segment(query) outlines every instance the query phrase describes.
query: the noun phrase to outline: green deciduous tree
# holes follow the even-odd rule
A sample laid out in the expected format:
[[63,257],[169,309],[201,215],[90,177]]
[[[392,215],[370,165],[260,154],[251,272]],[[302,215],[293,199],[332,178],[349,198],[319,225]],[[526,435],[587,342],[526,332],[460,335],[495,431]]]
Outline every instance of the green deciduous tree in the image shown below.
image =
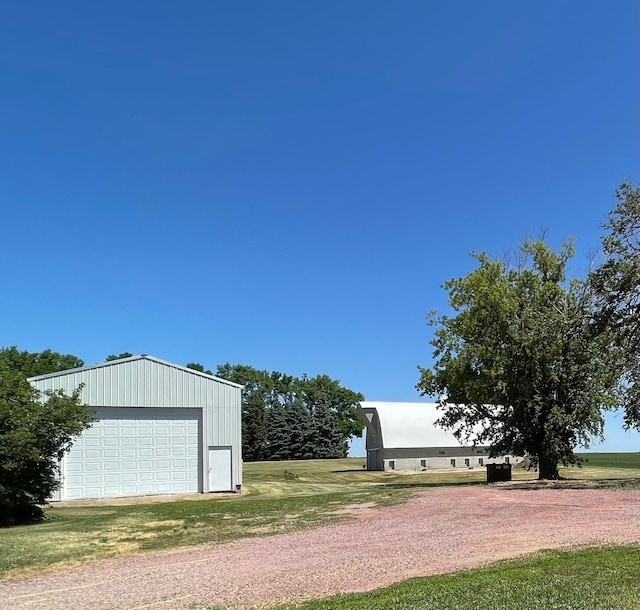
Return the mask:
[[276,372],[260,371],[248,365],[232,365],[228,363],[217,367],[216,375],[243,385],[242,415],[243,457],[246,461],[345,457],[348,449],[348,440],[352,435],[362,435],[362,425],[357,416],[355,407],[358,400],[363,400],[362,395],[341,386],[340,382],[322,374],[312,379],[305,376],[299,378]]
[[517,264],[513,266],[483,254],[476,254],[477,268],[464,277],[450,280],[444,284],[454,316],[431,314],[429,322],[435,329],[432,341],[434,362],[432,369],[422,368],[417,388],[424,394],[440,397],[441,425],[454,431],[459,438],[490,445],[492,455],[510,453],[529,456],[541,479],[558,479],[558,464],[579,463],[573,448],[603,434],[601,409],[613,406],[616,400],[614,367],[606,349],[607,330],[593,323],[594,303],[585,283],[577,280],[566,281],[565,266],[574,253],[570,243],[556,253],[542,241],[527,240],[521,247]]
[[612,340],[611,348],[620,354],[620,376],[623,388],[622,403],[625,409],[625,427],[640,429],[640,342],[640,188],[634,188],[631,183],[624,183],[616,190],[617,204],[609,215],[602,240],[604,257],[601,265],[590,274],[590,281],[598,296],[600,309],[598,318],[600,323],[610,329]]
[[207,369],[206,371],[205,368],[202,364],[193,362],[191,362],[186,364],[186,368],[189,368],[209,375],[213,375],[212,371]]
[[129,358],[133,356],[133,354],[129,352],[124,352],[117,355],[113,354],[108,355],[105,359],[106,362],[127,358]]
[[0,363],[0,523],[4,525],[32,520],[43,516],[39,505],[45,503],[57,486],[57,463],[70,447],[74,438],[90,425],[92,419],[90,410],[80,403],[80,388],[69,397],[60,392],[50,392],[42,394],[30,385],[21,372],[9,369],[5,363]]
[[65,355],[48,349],[41,352],[36,352],[20,351],[16,346],[0,349],[0,365],[4,364],[9,370],[18,371],[22,373],[25,377],[31,377],[76,368],[82,367],[85,363],[76,356],[69,354]]

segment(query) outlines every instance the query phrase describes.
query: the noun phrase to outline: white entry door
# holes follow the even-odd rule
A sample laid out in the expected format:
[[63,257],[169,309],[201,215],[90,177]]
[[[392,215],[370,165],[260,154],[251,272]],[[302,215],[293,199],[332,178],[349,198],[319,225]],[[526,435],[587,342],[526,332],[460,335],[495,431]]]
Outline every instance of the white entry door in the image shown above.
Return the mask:
[[232,470],[231,447],[209,447],[209,491],[213,492],[222,491],[233,491],[232,482]]

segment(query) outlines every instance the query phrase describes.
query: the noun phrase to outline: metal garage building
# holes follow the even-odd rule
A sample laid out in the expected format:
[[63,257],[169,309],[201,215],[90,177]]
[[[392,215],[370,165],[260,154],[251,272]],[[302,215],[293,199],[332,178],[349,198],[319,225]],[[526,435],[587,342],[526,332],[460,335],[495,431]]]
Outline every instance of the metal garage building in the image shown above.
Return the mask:
[[94,409],[96,421],[74,443],[69,453],[65,455],[60,465],[61,485],[53,500],[196,492],[237,491],[242,486],[241,425],[241,385],[145,355],[30,378],[29,381],[40,391],[61,389],[68,395],[82,384],[81,401]]
[[488,458],[489,451],[487,446],[463,446],[452,433],[434,425],[440,415],[436,403],[371,402],[359,402],[358,414],[366,427],[367,470],[421,470],[451,468],[465,468],[482,467],[489,463],[510,462],[514,464],[522,460],[512,455]]

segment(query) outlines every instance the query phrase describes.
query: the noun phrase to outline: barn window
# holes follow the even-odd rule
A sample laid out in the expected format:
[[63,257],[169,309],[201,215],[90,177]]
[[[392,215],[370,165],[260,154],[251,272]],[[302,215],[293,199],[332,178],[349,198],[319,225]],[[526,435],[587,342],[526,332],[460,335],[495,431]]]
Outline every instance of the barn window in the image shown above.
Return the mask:
[[456,465],[456,461],[455,459],[451,459],[450,462],[452,467],[455,467]]
[[394,460],[390,460],[388,464],[390,469],[393,470],[395,469],[395,462]]
[[510,463],[510,459],[507,455],[505,458],[505,463],[509,464]]
[[422,468],[426,468],[426,459],[422,459],[420,462],[420,464]]
[[469,466],[470,465],[470,461],[469,458],[465,458],[465,466]]
[[446,450],[439,450],[438,453],[440,455],[446,455]]
[[479,458],[478,461],[480,466],[483,466],[484,465],[484,461],[483,458]]

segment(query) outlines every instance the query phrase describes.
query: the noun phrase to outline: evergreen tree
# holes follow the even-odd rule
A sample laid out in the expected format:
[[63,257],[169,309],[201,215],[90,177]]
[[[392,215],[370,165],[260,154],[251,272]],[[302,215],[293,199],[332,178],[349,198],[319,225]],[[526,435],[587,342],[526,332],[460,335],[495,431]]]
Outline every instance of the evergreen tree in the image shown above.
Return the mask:
[[275,371],[260,371],[251,366],[225,364],[217,367],[216,376],[243,384],[242,412],[243,456],[246,461],[335,457],[346,457],[348,448],[348,441],[352,435],[361,436],[363,427],[356,413],[357,402],[364,399],[362,395],[341,386],[340,382],[325,375],[298,378]]
[[313,406],[312,423],[313,434],[312,438],[313,447],[312,458],[319,459],[339,458],[346,457],[348,449],[348,441],[339,429],[337,419],[328,404],[321,403]]

